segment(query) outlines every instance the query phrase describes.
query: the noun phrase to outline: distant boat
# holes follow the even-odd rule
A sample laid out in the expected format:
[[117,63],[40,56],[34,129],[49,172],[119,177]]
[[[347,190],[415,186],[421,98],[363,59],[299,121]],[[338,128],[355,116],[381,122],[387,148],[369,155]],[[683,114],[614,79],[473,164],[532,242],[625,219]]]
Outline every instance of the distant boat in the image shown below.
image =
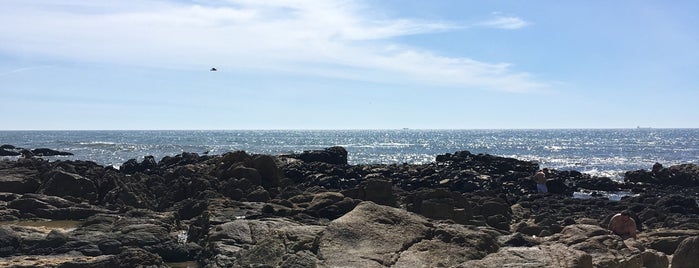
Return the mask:
[[637,126],[637,129],[651,129],[651,127],[645,127]]
[[217,71],[217,69],[215,68],[211,68],[210,71]]

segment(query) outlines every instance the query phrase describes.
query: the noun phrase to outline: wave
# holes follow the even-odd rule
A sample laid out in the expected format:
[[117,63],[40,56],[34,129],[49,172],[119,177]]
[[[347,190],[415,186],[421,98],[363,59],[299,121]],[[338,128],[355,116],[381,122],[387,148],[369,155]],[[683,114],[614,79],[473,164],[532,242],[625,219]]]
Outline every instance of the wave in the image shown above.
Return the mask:
[[115,142],[99,141],[92,141],[90,142],[79,142],[76,144],[81,145],[115,145],[120,144]]

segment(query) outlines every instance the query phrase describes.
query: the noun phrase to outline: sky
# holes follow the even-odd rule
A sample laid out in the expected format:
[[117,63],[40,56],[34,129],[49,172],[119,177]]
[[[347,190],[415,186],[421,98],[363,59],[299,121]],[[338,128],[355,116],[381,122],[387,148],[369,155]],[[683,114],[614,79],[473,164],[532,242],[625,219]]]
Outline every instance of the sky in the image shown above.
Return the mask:
[[203,129],[517,129],[556,128],[699,128],[699,1],[653,1],[588,1],[492,0],[484,1],[438,0],[210,0],[1,0],[0,11],[0,130],[146,130]]

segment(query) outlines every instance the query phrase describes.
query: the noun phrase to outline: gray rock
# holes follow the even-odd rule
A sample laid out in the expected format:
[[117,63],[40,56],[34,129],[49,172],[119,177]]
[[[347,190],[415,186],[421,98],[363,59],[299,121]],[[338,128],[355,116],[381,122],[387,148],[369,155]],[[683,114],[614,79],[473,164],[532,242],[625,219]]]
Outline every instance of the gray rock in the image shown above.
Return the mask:
[[67,196],[84,199],[91,202],[95,201],[97,197],[97,190],[95,184],[90,180],[79,175],[62,171],[56,171],[50,174],[50,179],[40,187],[39,193],[63,197]]
[[0,226],[0,257],[8,256],[14,254],[16,249],[20,246],[20,236],[16,233],[10,228],[5,226]]
[[489,228],[468,227],[454,224],[441,224],[436,226],[432,224],[424,217],[399,209],[380,205],[367,201],[359,204],[354,210],[331,222],[321,236],[318,254],[323,264],[332,267],[433,267],[454,265],[467,260],[483,258],[487,253],[497,251],[495,239],[497,232]]
[[683,240],[678,247],[673,256],[672,261],[671,267],[676,268],[683,268],[696,267],[699,263],[699,236],[693,236],[695,237],[690,237]]
[[372,202],[361,202],[354,210],[331,222],[323,233],[320,243],[319,254],[327,266],[363,267],[383,267],[395,264],[401,252],[428,236],[429,232],[429,224],[427,220],[414,214],[399,209],[378,205]]
[[505,247],[500,249],[497,253],[491,254],[480,260],[469,261],[462,263],[455,267],[470,268],[501,267],[534,267],[538,268],[559,267],[593,268],[593,264],[591,255],[579,250],[572,249],[562,244],[553,244],[549,245],[542,245],[534,247]]
[[616,235],[611,234],[608,230],[596,225],[575,224],[567,226],[559,233],[546,238],[551,242],[564,244],[573,249],[582,251],[591,255],[594,267],[605,267],[642,268],[641,250],[632,246],[628,246],[622,238]]
[[16,193],[20,194],[27,193],[33,193],[39,188],[40,184],[38,177],[38,171],[25,168],[21,167],[16,168],[0,169],[0,191],[5,192]]

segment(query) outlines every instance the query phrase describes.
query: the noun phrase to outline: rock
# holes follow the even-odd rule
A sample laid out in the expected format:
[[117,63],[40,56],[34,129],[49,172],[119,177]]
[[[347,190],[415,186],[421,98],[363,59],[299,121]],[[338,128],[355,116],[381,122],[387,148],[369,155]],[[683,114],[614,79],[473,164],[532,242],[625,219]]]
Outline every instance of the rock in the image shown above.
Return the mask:
[[358,198],[367,201],[372,201],[378,204],[387,205],[391,206],[395,204],[395,199],[393,195],[393,185],[390,180],[384,179],[369,179],[361,184],[359,188],[360,190]]
[[160,244],[166,241],[169,236],[168,231],[164,227],[150,223],[143,223],[141,224],[130,224],[119,227],[118,240],[126,246],[136,246],[140,247]]
[[274,157],[267,155],[255,155],[252,160],[252,167],[257,170],[260,175],[261,179],[261,185],[266,188],[275,187],[279,186],[281,175],[281,171],[277,165]]
[[303,251],[299,251],[293,254],[284,255],[282,263],[278,267],[287,268],[308,268],[317,267],[317,264],[319,261],[315,255],[309,251],[305,250]]
[[683,268],[696,267],[699,262],[699,236],[693,236],[685,239],[681,242],[676,250],[673,255],[671,267],[674,268]]
[[[210,267],[235,267],[261,265],[272,267],[280,267],[284,262],[288,265],[299,262],[315,262],[316,258],[307,254],[317,251],[317,238],[325,227],[309,225],[304,225],[279,218],[253,220],[241,219],[233,220],[211,228],[209,232],[209,246],[203,252]],[[294,257],[295,261],[289,260]]]
[[394,266],[397,267],[453,267],[458,264],[468,260],[472,260],[481,259],[490,253],[496,252],[498,249],[496,238],[500,233],[496,232],[491,229],[471,226],[466,226],[455,224],[436,224],[431,231],[433,236],[425,238],[402,251]]
[[653,171],[651,172],[644,170],[630,171],[625,173],[625,179],[623,180],[630,182],[654,183],[665,185],[676,185],[688,187],[694,187],[699,186],[699,166],[692,164],[680,164],[682,165],[677,165],[666,168],[656,165],[653,166]]
[[676,250],[680,243],[687,238],[690,237],[699,235],[699,230],[652,230],[647,232],[639,234],[639,240],[647,247],[663,253],[667,255],[672,255]]
[[433,219],[450,219],[454,218],[454,205],[452,199],[443,198],[441,199],[433,199],[423,200],[419,210],[421,215]]
[[138,267],[136,266],[119,266],[117,261],[114,255],[94,256],[85,256],[77,252],[71,252],[66,254],[50,255],[20,256],[16,256],[5,258],[0,258],[0,267],[9,268],[25,268],[29,267],[36,268],[90,268],[113,267]]
[[241,179],[245,179],[249,181],[254,185],[261,185],[262,183],[262,177],[259,172],[255,169],[241,166],[237,166],[232,169],[227,173],[226,173],[229,177]]
[[429,232],[428,222],[423,218],[399,209],[378,205],[372,202],[367,201],[359,204],[354,210],[331,222],[323,233],[319,247],[319,255],[327,266],[364,267],[381,267],[393,265],[402,251],[408,248],[413,244],[428,236]]
[[636,248],[629,248],[619,236],[613,235],[607,230],[599,226],[591,225],[576,224],[567,226],[559,233],[546,238],[550,242],[564,244],[573,249],[579,250],[591,255],[594,267],[636,267],[640,268],[642,264],[641,251]]
[[324,265],[332,267],[340,266],[347,267],[428,267],[451,266],[467,260],[483,258],[487,253],[497,251],[495,240],[497,234],[494,230],[451,224],[432,225],[423,217],[395,208],[379,205],[372,202],[365,201],[356,206],[354,210],[331,222],[321,236],[318,253]]
[[598,267],[593,265],[592,256],[582,251],[573,249],[561,244],[551,244],[532,247],[506,247],[502,248],[496,253],[491,254],[480,260],[473,260],[462,263],[456,267],[468,268],[503,267],[538,267],[542,268],[549,267],[572,267],[587,268]]
[[0,226],[0,257],[4,257],[12,255],[16,253],[16,249],[20,246],[20,238],[18,234],[17,234],[11,229],[5,226]]
[[122,173],[127,174],[134,174],[137,172],[146,173],[156,168],[157,164],[153,156],[145,156],[142,162],[138,163],[136,159],[130,159],[126,162],[121,165],[119,169]]
[[261,187],[259,187],[259,188],[249,193],[246,197],[247,200],[251,202],[265,202],[269,200],[270,200],[270,195],[268,191]]
[[306,211],[306,213],[322,218],[335,219],[340,217],[354,208],[358,202],[339,193],[335,192],[322,192],[314,195]]
[[651,249],[648,249],[641,253],[642,262],[644,268],[665,268],[669,267],[669,261],[668,257],[664,253],[656,251]]
[[164,268],[168,267],[158,255],[148,252],[142,249],[136,248],[128,248],[119,254],[113,259],[113,267],[139,267],[160,268]]
[[12,150],[8,150],[5,148],[0,148],[0,156],[19,156],[20,154],[21,153]]
[[45,148],[38,148],[36,149],[32,149],[31,152],[36,156],[65,156],[74,155],[73,153],[67,152],[63,152],[51,149]]
[[318,150],[304,151],[303,153],[296,155],[290,155],[291,157],[300,159],[305,162],[321,162],[330,164],[341,165],[347,165],[347,156],[348,154],[345,148],[339,146],[335,146],[322,150]]
[[34,193],[38,189],[40,185],[39,176],[39,172],[35,170],[22,167],[14,167],[12,168],[4,169],[0,169],[0,191],[5,192],[16,193],[20,194],[27,193]]
[[40,187],[39,192],[43,194],[64,197],[71,196],[69,197],[80,198],[92,202],[96,201],[97,195],[97,190],[95,184],[90,180],[79,175],[61,171],[56,171],[49,175],[49,180]]

